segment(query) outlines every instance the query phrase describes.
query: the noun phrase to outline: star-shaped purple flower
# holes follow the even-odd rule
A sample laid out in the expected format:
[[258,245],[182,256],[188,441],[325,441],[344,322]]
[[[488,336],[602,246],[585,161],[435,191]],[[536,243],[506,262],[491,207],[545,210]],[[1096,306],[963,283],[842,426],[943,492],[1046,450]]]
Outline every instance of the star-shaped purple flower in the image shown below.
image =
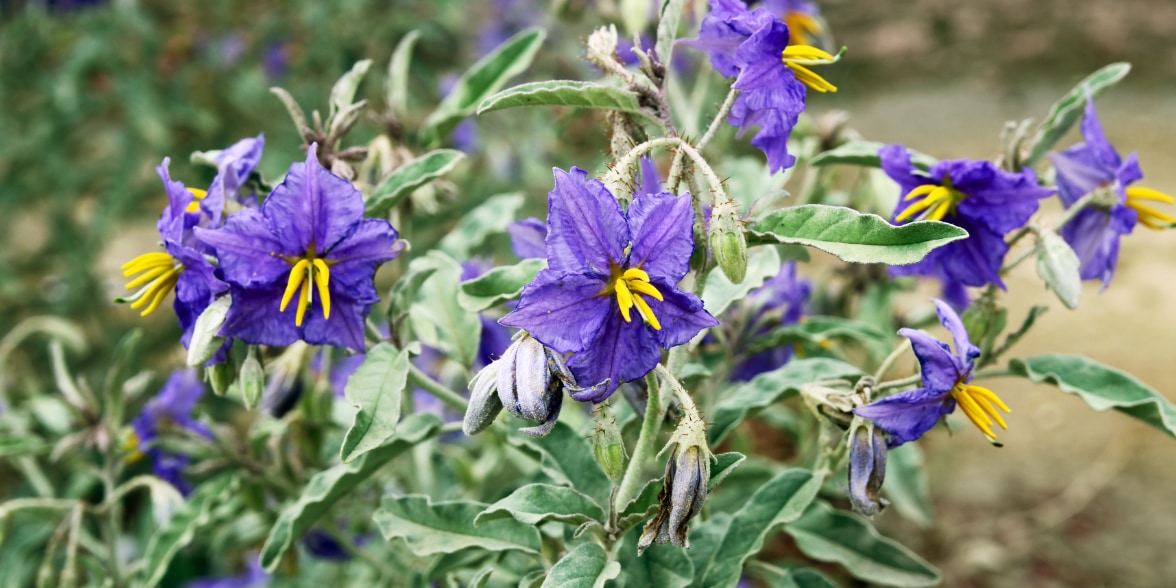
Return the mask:
[[820,92],[836,92],[837,88],[812,71],[809,66],[834,62],[836,57],[818,48],[802,44],[790,44],[789,26],[763,7],[750,11],[742,0],[711,0],[711,10],[703,21],[698,39],[682,41],[688,45],[707,52],[715,69],[725,77],[737,77],[732,88],[741,91],[732,106],[728,123],[740,129],[740,135],[753,125],[761,128],[750,143],[765,152],[771,171],[775,172],[792,166],[796,158],[787,152],[787,141],[800,113],[805,111],[807,88]]
[[[517,308],[500,321],[504,325],[524,329],[537,340],[561,353],[572,353],[567,363],[577,381],[592,392],[575,400],[601,402],[623,382],[640,378],[652,370],[661,359],[661,349],[686,343],[703,329],[718,323],[705,309],[700,298],[676,288],[677,283],[687,274],[693,247],[692,226],[694,217],[690,196],[676,197],[668,192],[636,196],[626,213],[622,211],[616,199],[600,181],[588,178],[585,171],[574,167],[570,172],[555,169],[555,188],[550,192],[546,249],[548,265],[523,291]],[[592,388],[607,380],[609,385]]]
[[969,384],[972,379],[975,360],[981,353],[978,347],[972,344],[960,318],[947,303],[935,299],[940,323],[949,331],[954,341],[954,354],[949,346],[918,330],[904,328],[898,332],[909,339],[920,365],[923,387],[884,398],[853,410],[857,415],[870,420],[889,435],[888,445],[893,448],[918,438],[935,426],[941,418],[953,412],[958,403],[965,414],[992,442],[996,439],[990,427],[994,424],[1007,429],[1006,424],[995,407],[1011,412],[996,394],[986,388]]
[[250,344],[286,346],[300,339],[312,344],[328,344],[359,350],[364,349],[364,320],[379,297],[372,282],[377,266],[394,258],[402,247],[395,229],[384,219],[365,219],[362,195],[350,182],[329,172],[318,162],[316,145],[311,145],[305,163],[293,163],[284,181],[266,198],[260,209],[245,209],[229,217],[221,230],[196,230],[199,240],[215,249],[225,280],[231,285],[232,304],[220,334],[238,338]]
[[1117,266],[1120,236],[1131,233],[1138,222],[1152,229],[1160,229],[1176,221],[1176,217],[1153,208],[1145,202],[1176,203],[1172,196],[1150,189],[1131,185],[1143,177],[1135,152],[1124,160],[1105,137],[1092,100],[1088,98],[1081,130],[1085,141],[1050,156],[1056,170],[1058,194],[1068,209],[1086,194],[1096,194],[1095,202],[1078,212],[1072,220],[1063,227],[1061,234],[1075,251],[1080,261],[1080,274],[1083,280],[1101,279],[1104,289],[1109,283]]
[[926,173],[912,168],[910,151],[900,145],[888,145],[879,151],[883,171],[899,184],[902,196],[892,218],[896,224],[916,220],[936,220],[954,224],[968,231],[969,237],[934,250],[917,264],[889,268],[892,276],[935,275],[942,277],[946,288],[958,290],[958,284],[979,287],[990,283],[1004,288],[999,271],[1008,248],[1003,235],[1025,225],[1038,208],[1038,201],[1053,194],[1053,190],[1039,186],[1031,169],[1027,168],[1020,174],[1004,171],[989,161],[945,160],[937,163]]
[[174,370],[157,396],[149,401],[132,423],[136,446],[147,448],[139,450],[149,457],[156,475],[175,486],[185,496],[191,491],[191,486],[182,478],[182,472],[191,459],[186,455],[169,453],[151,443],[164,431],[177,427],[188,430],[211,440],[212,434],[206,425],[192,418],[191,413],[204,392],[204,387],[195,370],[191,369]]

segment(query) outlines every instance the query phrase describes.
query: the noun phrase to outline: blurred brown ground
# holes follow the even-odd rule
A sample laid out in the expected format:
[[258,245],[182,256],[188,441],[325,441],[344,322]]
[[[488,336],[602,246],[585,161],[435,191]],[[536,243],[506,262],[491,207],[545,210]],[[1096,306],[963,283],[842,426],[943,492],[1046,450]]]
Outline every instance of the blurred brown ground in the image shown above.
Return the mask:
[[[1146,178],[1139,184],[1176,195],[1176,0],[1018,1],[955,2],[944,0],[857,2],[838,0],[821,4],[839,43],[851,49],[843,65],[854,74],[840,78],[835,105],[853,113],[851,124],[870,140],[901,143],[939,157],[993,158],[999,151],[998,134],[1005,121],[1043,117],[1052,101],[1092,70],[1113,61],[1131,61],[1135,66],[1128,78],[1097,101],[1107,135],[1123,156],[1137,150]],[[1010,379],[990,382],[1013,409],[1001,450],[989,446],[962,417],[954,422],[955,435],[938,430],[922,442],[930,464],[936,526],[925,532],[888,510],[877,521],[883,531],[903,541],[944,569],[946,586],[1176,586],[1176,440],[1119,413],[1095,413],[1079,400],[1052,388]],[[1156,232],[1141,227],[1122,241],[1119,270],[1106,292],[1087,282],[1079,310],[1069,311],[1044,289],[1030,262],[1021,265],[1007,281],[1011,323],[1037,303],[1051,308],[1014,352],[1017,357],[1052,352],[1083,354],[1128,372],[1176,402],[1172,376],[1176,360],[1176,231]],[[1039,215],[1056,220],[1061,208],[1047,205]],[[1058,146],[1063,148],[1081,139],[1074,133]]]

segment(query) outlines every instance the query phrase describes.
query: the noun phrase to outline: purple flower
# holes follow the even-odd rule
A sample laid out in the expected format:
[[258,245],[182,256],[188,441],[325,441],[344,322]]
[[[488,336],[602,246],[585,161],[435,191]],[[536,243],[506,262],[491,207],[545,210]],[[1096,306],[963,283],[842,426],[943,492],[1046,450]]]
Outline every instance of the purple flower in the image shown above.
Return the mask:
[[816,3],[806,0],[765,0],[759,5],[781,19],[788,27],[790,34],[789,43],[793,45],[812,45],[814,40],[824,34],[825,29],[820,19],[819,10]]
[[1061,153],[1049,154],[1056,170],[1059,197],[1068,209],[1086,194],[1095,194],[1094,201],[1075,216],[1061,231],[1063,238],[1072,246],[1080,260],[1080,273],[1083,280],[1101,279],[1104,288],[1108,285],[1116,269],[1120,236],[1132,232],[1138,221],[1151,229],[1160,229],[1176,221],[1176,217],[1156,210],[1144,202],[1153,201],[1174,204],[1176,200],[1172,196],[1147,188],[1129,186],[1143,177],[1135,152],[1123,160],[1105,136],[1092,101],[1089,97],[1081,129],[1085,142],[1073,146]]
[[[783,264],[779,273],[749,294],[744,303],[751,309],[752,316],[756,317],[756,324],[750,327],[749,340],[766,335],[775,327],[798,323],[804,315],[811,292],[811,283],[796,276],[796,262],[788,262]],[[762,351],[746,358],[732,369],[730,380],[749,381],[757,375],[780,367],[791,359],[793,349],[788,345]]]
[[511,237],[512,250],[519,259],[546,258],[546,248],[545,244],[547,229],[545,222],[533,217],[510,223],[506,228]]
[[184,588],[260,588],[269,584],[270,576],[261,566],[257,557],[246,557],[247,568],[242,574],[227,577],[202,579],[187,583]]
[[1001,428],[1008,429],[996,406],[1007,412],[1011,411],[996,394],[985,388],[970,384],[975,360],[980,354],[979,348],[972,344],[960,318],[945,302],[935,299],[940,322],[954,339],[954,355],[948,345],[919,330],[904,328],[898,332],[909,339],[920,365],[923,387],[884,398],[853,410],[856,415],[870,420],[889,435],[888,445],[892,448],[917,439],[933,427],[942,417],[952,413],[958,403],[966,415],[985,435],[990,441],[996,442],[991,426],[997,423]]
[[182,478],[182,470],[188,465],[189,457],[181,454],[171,454],[151,444],[163,433],[177,427],[211,439],[213,435],[206,425],[193,419],[191,415],[193,409],[204,393],[203,385],[194,369],[174,370],[159,393],[145,405],[142,411],[132,422],[133,442],[141,452],[149,457],[156,475],[176,487],[185,496],[191,491],[191,486]]
[[676,285],[688,271],[693,247],[692,226],[694,217],[690,196],[677,197],[667,192],[637,196],[625,213],[605,186],[577,167],[568,172],[555,169],[555,188],[550,192],[546,249],[548,265],[523,291],[517,308],[500,321],[504,325],[524,329],[546,346],[571,356],[567,363],[580,385],[589,386],[609,381],[591,394],[573,395],[576,400],[601,402],[623,382],[642,377],[660,361],[662,349],[686,343],[701,330],[718,324],[696,296],[679,290]]
[[[395,257],[402,246],[393,227],[384,219],[365,219],[362,195],[350,182],[329,172],[317,162],[317,145],[311,146],[305,163],[293,163],[284,181],[266,198],[260,209],[245,209],[229,217],[222,230],[197,230],[198,239],[216,250],[225,279],[231,286],[232,303],[220,335],[236,337],[250,344],[286,346],[300,339],[312,344],[328,344],[362,351],[364,340],[364,320],[378,296],[372,281],[377,267]],[[296,299],[296,312],[286,312]]]
[[934,250],[917,264],[889,268],[892,276],[923,275],[940,275],[946,288],[958,290],[958,284],[978,287],[991,283],[1004,288],[999,271],[1008,248],[1003,235],[1025,225],[1038,208],[1038,200],[1053,195],[1053,190],[1039,186],[1031,168],[1018,174],[1002,170],[989,161],[947,160],[938,162],[926,173],[913,170],[909,151],[901,145],[888,145],[879,151],[883,171],[899,184],[901,193],[906,195],[898,202],[893,219],[896,224],[914,220],[933,220],[951,223],[967,230],[969,237]]
[[787,152],[787,141],[800,113],[805,111],[807,88],[820,92],[836,92],[837,88],[812,71],[808,66],[835,62],[836,58],[823,50],[803,44],[790,44],[789,26],[763,7],[751,10],[740,0],[712,0],[710,12],[702,23],[699,37],[683,43],[709,53],[713,67],[726,77],[737,77],[733,87],[740,92],[731,109],[728,123],[740,129],[740,135],[753,125],[761,128],[750,143],[764,152],[768,159],[771,171],[775,172],[792,166],[796,158]]

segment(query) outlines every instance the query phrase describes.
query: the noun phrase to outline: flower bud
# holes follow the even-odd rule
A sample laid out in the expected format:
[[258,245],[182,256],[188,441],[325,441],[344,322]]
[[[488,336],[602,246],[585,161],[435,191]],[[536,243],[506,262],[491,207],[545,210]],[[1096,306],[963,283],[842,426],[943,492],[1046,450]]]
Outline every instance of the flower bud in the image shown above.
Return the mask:
[[205,375],[214,393],[219,396],[224,396],[235,381],[237,374],[230,360],[225,362],[214,364],[205,368]]
[[879,513],[888,503],[880,494],[885,476],[887,448],[883,432],[875,427],[872,422],[856,417],[848,433],[849,453],[848,475],[849,479],[849,496],[854,511],[866,516],[872,516]]
[[257,406],[265,386],[265,378],[264,369],[256,354],[256,346],[250,346],[247,356],[241,366],[238,379],[243,401],[247,409],[252,409]]
[[[224,343],[224,338],[217,335],[225,320],[232,301],[228,294],[215,299],[199,316],[193,328],[193,334],[188,346],[186,362],[189,367],[198,367],[204,364],[215,355]],[[223,395],[222,391],[217,395]]]
[[731,282],[737,284],[741,283],[746,275],[748,259],[747,244],[742,221],[738,218],[738,204],[729,199],[716,205],[712,211],[709,236],[709,248],[719,267]]
[[594,414],[594,429],[591,440],[594,455],[596,460],[610,480],[619,484],[623,475],[625,462],[627,455],[620,431],[608,405],[603,403],[597,405]]
[[587,60],[597,65],[603,70],[608,71],[613,67],[619,66],[616,60],[616,51],[618,40],[618,35],[614,24],[597,28],[588,38],[586,44],[587,48],[586,55]]
[[659,507],[657,513],[645,526],[638,543],[639,554],[653,543],[670,543],[678,547],[688,548],[688,522],[701,511],[708,491],[712,455],[706,443],[705,426],[696,412],[688,412],[679,424],[666,447],[672,450],[666,465],[666,471],[662,490],[659,494]]
[[499,366],[499,361],[494,361],[475,374],[469,385],[471,395],[463,421],[463,430],[466,435],[474,435],[484,430],[491,425],[504,406],[497,393],[497,381]]
[[512,414],[521,419],[540,423],[538,426],[519,429],[525,434],[537,437],[546,435],[553,428],[561,409],[563,397],[563,385],[559,378],[553,376],[552,371],[555,367],[552,357],[556,353],[528,335],[525,334],[512,344],[498,361],[497,388],[499,398],[503,406]]

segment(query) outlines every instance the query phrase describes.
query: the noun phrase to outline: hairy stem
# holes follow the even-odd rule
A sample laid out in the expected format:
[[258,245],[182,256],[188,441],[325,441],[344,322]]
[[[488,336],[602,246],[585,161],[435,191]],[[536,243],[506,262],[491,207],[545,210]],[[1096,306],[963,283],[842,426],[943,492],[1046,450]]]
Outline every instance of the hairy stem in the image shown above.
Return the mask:
[[635,495],[640,475],[645,463],[654,451],[657,438],[668,407],[668,402],[663,402],[655,377],[647,376],[648,392],[645,412],[640,432],[627,468],[623,476],[616,494],[616,504],[622,509]]
[[415,365],[410,362],[408,378],[410,383],[414,384],[450,406],[462,411],[466,410],[468,403],[466,399],[436,381]]
[[911,348],[911,344],[910,340],[904,338],[903,342],[890,353],[883,361],[878,368],[874,375],[875,381],[880,381],[893,365],[895,361]]

